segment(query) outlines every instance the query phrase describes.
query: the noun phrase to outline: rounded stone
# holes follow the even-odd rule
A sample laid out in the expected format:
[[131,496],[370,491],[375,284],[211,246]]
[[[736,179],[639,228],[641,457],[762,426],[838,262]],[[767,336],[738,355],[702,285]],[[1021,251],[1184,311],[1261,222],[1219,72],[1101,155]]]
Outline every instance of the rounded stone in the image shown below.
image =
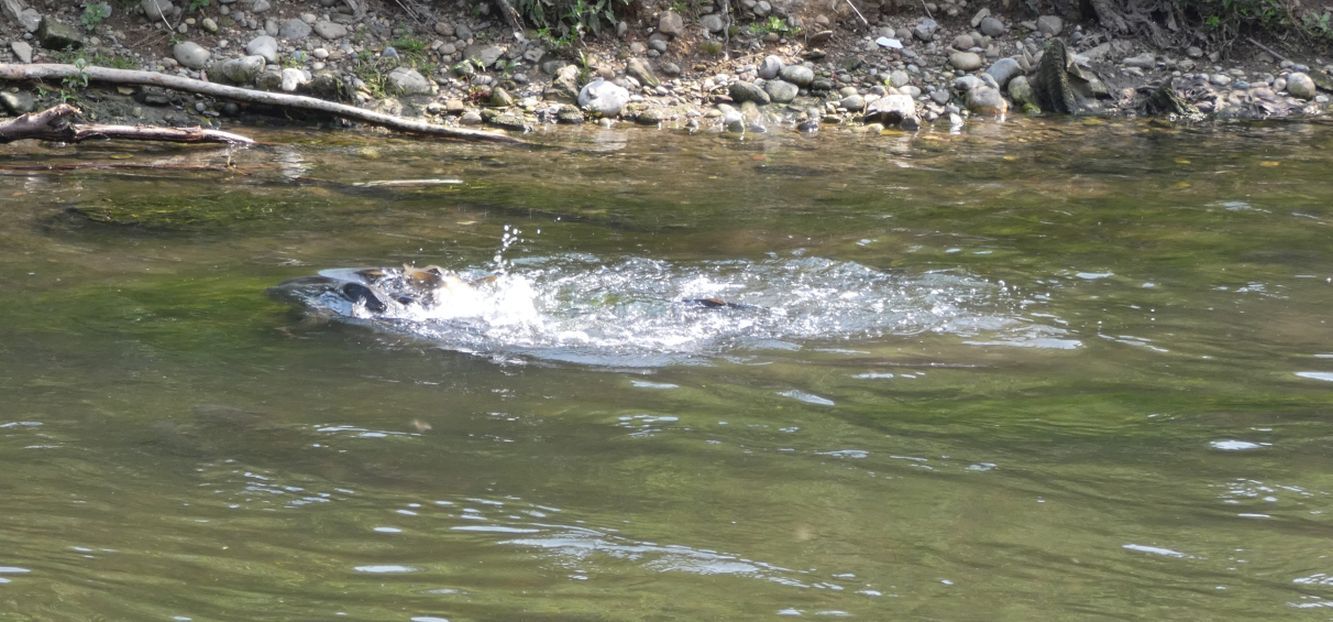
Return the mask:
[[1007,27],[999,19],[989,16],[982,19],[978,27],[979,31],[986,36],[995,37],[1002,35],[1007,31]]
[[762,79],[769,80],[776,78],[783,68],[784,64],[781,58],[775,55],[767,55],[761,62],[758,68],[758,77]]
[[959,70],[964,71],[974,71],[981,68],[983,64],[983,60],[980,55],[972,52],[955,51],[950,54],[949,59],[950,65]]
[[799,93],[799,87],[795,84],[779,79],[766,81],[764,85],[764,90],[769,96],[771,101],[775,103],[786,103],[794,100]]
[[173,46],[173,56],[181,65],[193,69],[202,69],[206,66],[211,54],[209,51],[193,41],[184,41]]
[[1053,15],[1044,15],[1037,18],[1036,23],[1038,32],[1048,36],[1055,36],[1060,34],[1063,29],[1063,20],[1059,16]]
[[323,38],[329,40],[335,40],[347,36],[348,30],[346,26],[329,20],[319,20],[314,25],[314,31]]
[[304,39],[310,35],[312,31],[312,27],[303,20],[299,18],[292,18],[283,21],[279,28],[278,36],[283,39],[298,41]]
[[781,79],[801,87],[807,87],[813,82],[815,75],[812,69],[803,65],[788,65],[781,68],[779,75]]
[[999,88],[1004,88],[1011,79],[1022,73],[1022,67],[1016,59],[1010,57],[1006,57],[998,60],[987,69],[987,74],[994,78]]
[[1307,74],[1300,72],[1296,72],[1289,74],[1286,78],[1286,89],[1288,93],[1295,97],[1308,100],[1313,99],[1316,95],[1316,86],[1313,81]]
[[737,103],[752,102],[762,105],[770,103],[771,99],[767,92],[751,82],[743,81],[738,81],[731,84],[728,89],[728,93],[732,100]]
[[268,63],[276,63],[278,59],[277,55],[278,45],[274,37],[267,35],[260,35],[248,42],[245,46],[246,54],[263,56]]

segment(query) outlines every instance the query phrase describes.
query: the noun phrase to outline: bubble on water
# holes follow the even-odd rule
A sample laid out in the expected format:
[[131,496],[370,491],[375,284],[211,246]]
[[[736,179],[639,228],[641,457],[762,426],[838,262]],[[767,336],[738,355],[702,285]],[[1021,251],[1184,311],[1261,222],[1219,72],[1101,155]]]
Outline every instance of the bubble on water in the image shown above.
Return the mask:
[[507,229],[493,266],[459,269],[457,277],[473,286],[439,290],[432,305],[385,300],[385,309],[373,312],[338,292],[336,282],[359,280],[355,269],[324,270],[320,275],[336,283],[293,288],[290,293],[306,305],[352,322],[435,342],[446,349],[506,358],[527,357],[610,366],[641,367],[693,362],[729,351],[799,349],[808,341],[846,341],[936,333],[958,335],[976,343],[1071,349],[1082,345],[1061,329],[1018,316],[1019,301],[1004,285],[948,271],[904,276],[857,263],[810,257],[680,263],[637,257],[609,261],[586,253],[504,259],[504,253],[519,237],[518,229]]
[[1214,449],[1222,451],[1248,451],[1263,448],[1266,444],[1248,441],[1232,439],[1220,440],[1212,441],[1208,444]]

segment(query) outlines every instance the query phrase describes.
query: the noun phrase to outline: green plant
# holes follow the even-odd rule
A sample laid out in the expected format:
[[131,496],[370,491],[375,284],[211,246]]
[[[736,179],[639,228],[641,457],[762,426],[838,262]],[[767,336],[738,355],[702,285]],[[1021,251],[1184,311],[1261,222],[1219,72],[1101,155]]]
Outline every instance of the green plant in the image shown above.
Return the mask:
[[750,24],[749,29],[751,33],[757,36],[761,36],[770,33],[775,33],[782,36],[793,35],[799,33],[799,27],[793,26],[780,17],[770,15],[767,20],[759,21]]
[[187,12],[198,12],[210,5],[210,0],[189,0],[187,7]]
[[565,40],[572,44],[589,35],[597,36],[605,26],[616,24],[619,18],[618,12],[621,8],[630,6],[630,0],[516,0],[514,7],[524,19],[541,30],[546,29],[548,38],[555,40]]
[[1295,0],[1175,0],[1175,11],[1188,18],[1195,18],[1203,27],[1202,33],[1210,44],[1225,51],[1245,34],[1266,33],[1278,39],[1287,39],[1294,35],[1315,43],[1333,44],[1333,26],[1329,8],[1314,10],[1307,9]]
[[85,5],[81,20],[86,30],[91,32],[107,18],[111,16],[111,6],[105,2],[92,2]]

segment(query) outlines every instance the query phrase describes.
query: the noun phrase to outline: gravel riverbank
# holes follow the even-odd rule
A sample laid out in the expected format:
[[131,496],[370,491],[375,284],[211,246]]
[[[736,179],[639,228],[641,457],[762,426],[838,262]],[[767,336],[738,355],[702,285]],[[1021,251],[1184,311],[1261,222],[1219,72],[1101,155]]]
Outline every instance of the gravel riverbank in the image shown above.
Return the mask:
[[[736,13],[705,0],[687,4],[639,3],[637,15],[574,47],[532,31],[517,34],[481,3],[464,12],[439,9],[433,14],[396,2],[331,0],[112,0],[101,4],[5,0],[4,49],[12,63],[65,62],[151,70],[266,90],[310,95],[449,125],[492,126],[516,132],[554,123],[626,123],[716,131],[813,131],[821,128],[952,127],[1008,116],[1056,111],[1107,116],[1149,114],[1188,119],[1255,119],[1320,116],[1330,112],[1330,59],[1285,54],[1262,44],[1240,59],[1228,60],[1199,48],[1168,52],[1054,15],[1025,15],[1000,11],[982,1],[944,0],[901,8],[862,1],[859,13],[847,2],[742,1]],[[10,84],[0,92],[0,105],[14,115],[70,98],[94,119],[184,125],[231,125],[254,111],[243,105],[143,86],[93,90],[68,79],[62,84]]]

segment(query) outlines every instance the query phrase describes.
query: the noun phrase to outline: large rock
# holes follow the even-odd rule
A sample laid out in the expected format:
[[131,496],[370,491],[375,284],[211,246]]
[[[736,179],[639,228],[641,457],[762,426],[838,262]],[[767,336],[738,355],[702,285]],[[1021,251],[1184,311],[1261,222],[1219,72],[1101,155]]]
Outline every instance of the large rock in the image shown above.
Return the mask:
[[0,106],[10,114],[17,115],[25,114],[31,112],[35,109],[35,99],[33,95],[25,91],[12,92],[6,91],[0,91]]
[[629,60],[626,64],[626,74],[638,80],[640,84],[652,87],[656,87],[660,84],[660,80],[656,77],[651,69],[645,61],[636,57]]
[[392,70],[388,76],[388,86],[393,93],[407,96],[414,95],[430,95],[433,91],[433,84],[416,70],[409,67],[400,67]]
[[767,93],[752,82],[742,81],[737,81],[730,85],[728,91],[729,95],[734,102],[738,104],[746,102],[753,102],[760,105],[764,105],[770,103],[771,99]]
[[766,81],[764,85],[764,90],[769,96],[772,103],[787,103],[793,101],[799,93],[799,87],[792,83],[779,79]]
[[725,22],[722,16],[717,14],[709,14],[700,17],[699,22],[701,26],[711,33],[720,33],[725,27]]
[[1063,20],[1059,16],[1053,15],[1042,15],[1037,18],[1036,23],[1038,32],[1048,36],[1055,36],[1061,34],[1063,27]]
[[674,11],[666,11],[660,15],[657,31],[675,37],[684,33],[684,24],[682,16]]
[[275,63],[279,60],[277,55],[278,47],[278,43],[274,37],[267,35],[260,35],[249,41],[245,46],[245,50],[248,55],[257,55],[262,57],[269,63]]
[[975,114],[987,116],[1002,116],[1006,114],[1008,109],[1008,104],[998,89],[988,85],[984,85],[972,89],[968,92],[966,102],[967,108]]
[[578,104],[583,110],[596,112],[602,116],[608,118],[618,116],[629,100],[629,93],[625,88],[600,78],[584,86],[580,91],[578,97]]
[[184,41],[173,46],[173,57],[182,65],[191,69],[202,69],[206,67],[211,54],[207,49],[192,41]]
[[972,52],[956,51],[949,54],[949,62],[955,68],[962,71],[974,71],[981,68],[983,64],[983,60],[980,55]]
[[266,60],[260,55],[250,55],[240,58],[230,59],[221,63],[210,73],[225,82],[236,85],[251,85],[266,66]]
[[17,19],[25,32],[34,33],[39,29],[42,19],[42,15],[36,10],[29,7],[20,9]]
[[299,18],[290,18],[282,22],[280,26],[278,35],[280,38],[292,41],[299,41],[308,37],[312,31],[312,26]]
[[994,78],[999,88],[1003,89],[1012,78],[1022,73],[1022,69],[1020,63],[1015,59],[1011,57],[1007,57],[998,60],[989,67],[985,72]]
[[61,50],[81,48],[84,44],[84,37],[77,29],[53,19],[49,15],[42,18],[37,31],[36,36],[42,47],[53,50]]
[[775,55],[767,55],[761,62],[758,67],[757,73],[758,77],[766,80],[776,79],[784,66],[784,63],[781,58]]
[[344,25],[339,23],[327,20],[319,20],[314,25],[314,31],[321,37],[328,40],[335,40],[347,36],[348,32],[348,28]]
[[814,81],[815,75],[812,69],[803,65],[787,65],[782,68],[779,73],[781,79],[801,87],[807,87]]
[[1316,85],[1310,76],[1301,72],[1293,72],[1287,76],[1287,81],[1286,88],[1288,93],[1295,97],[1308,100],[1313,99],[1316,95]]
[[467,47],[464,52],[464,58],[481,64],[482,67],[487,68],[492,66],[505,55],[505,49],[499,45],[479,44],[475,44]]
[[908,95],[896,93],[891,93],[870,102],[862,121],[868,123],[878,123],[888,127],[901,127],[905,129],[916,129],[919,125],[919,119],[913,99]]
[[580,91],[578,83],[579,69],[576,65],[566,65],[557,70],[550,86],[547,90],[547,97],[561,101],[576,102]]

